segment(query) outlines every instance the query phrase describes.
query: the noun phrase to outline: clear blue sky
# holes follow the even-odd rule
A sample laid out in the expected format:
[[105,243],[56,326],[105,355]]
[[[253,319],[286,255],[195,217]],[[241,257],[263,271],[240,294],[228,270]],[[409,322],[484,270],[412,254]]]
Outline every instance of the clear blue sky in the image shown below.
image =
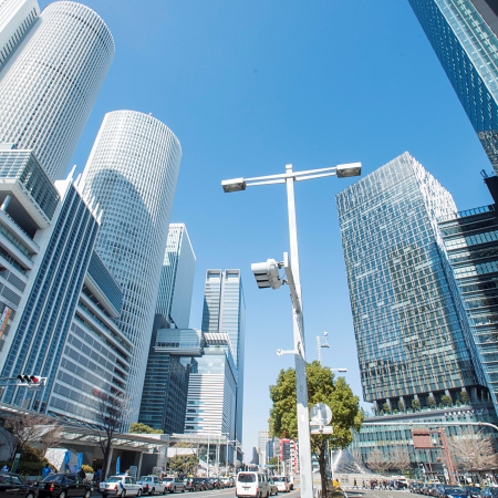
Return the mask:
[[[451,86],[406,0],[259,0],[243,1],[215,0],[83,0],[103,17],[115,37],[116,57],[73,160],[82,169],[105,112],[126,108],[153,114],[172,129],[184,147],[172,221],[186,223],[198,259],[190,326],[200,327],[205,271],[209,268],[242,268],[247,308],[247,320],[244,419],[244,450],[249,461],[251,447],[257,445],[257,430],[266,429],[270,405],[268,386],[276,380],[279,370],[293,365],[292,356],[276,357],[277,348],[292,349],[291,307],[287,289],[258,291],[249,264],[271,258],[280,259],[289,248],[285,188],[280,185],[250,189],[238,194],[224,194],[220,186],[221,179],[283,173],[285,164],[292,163],[295,169],[319,168],[346,162],[362,161],[365,175],[408,150],[453,194],[460,210],[492,202],[478,172],[483,168],[490,172],[490,165]],[[331,367],[348,367],[347,379],[358,396],[361,392],[350,306],[334,195],[353,181],[330,178],[296,184],[296,196],[308,360],[316,359],[316,336],[328,330],[331,348],[323,351],[323,362]],[[41,8],[50,2],[41,0]]]

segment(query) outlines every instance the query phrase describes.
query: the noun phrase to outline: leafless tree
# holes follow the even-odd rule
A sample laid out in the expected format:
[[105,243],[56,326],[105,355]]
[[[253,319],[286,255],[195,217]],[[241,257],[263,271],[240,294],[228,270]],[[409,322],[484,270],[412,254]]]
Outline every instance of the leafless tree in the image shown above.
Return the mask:
[[97,420],[101,430],[95,432],[95,436],[103,454],[103,478],[105,478],[113,443],[119,433],[124,432],[128,420],[129,406],[128,399],[121,394],[117,393],[113,395],[107,395],[97,390],[93,390],[97,400]]
[[456,467],[460,469],[477,470],[489,470],[498,468],[498,458],[494,444],[490,435],[485,435],[481,429],[476,433],[470,429],[464,429],[460,435],[451,437],[449,444],[451,453]]
[[400,470],[401,473],[407,469],[411,468],[411,461],[409,452],[407,446],[396,446],[390,453],[389,457],[390,463],[390,468],[396,469]]
[[352,449],[351,453],[356,463],[360,465],[363,465],[363,461],[361,451],[360,449],[355,447],[356,448]]
[[384,454],[377,448],[376,448],[369,452],[366,463],[368,467],[372,470],[376,472],[382,472],[386,470],[390,465],[389,461],[385,458]]
[[8,418],[3,426],[13,435],[9,443],[10,449],[10,459],[13,460],[16,452],[22,453],[29,447],[40,447],[43,451],[56,441],[56,439],[60,434],[60,428],[55,419],[44,415],[19,413],[19,414]]

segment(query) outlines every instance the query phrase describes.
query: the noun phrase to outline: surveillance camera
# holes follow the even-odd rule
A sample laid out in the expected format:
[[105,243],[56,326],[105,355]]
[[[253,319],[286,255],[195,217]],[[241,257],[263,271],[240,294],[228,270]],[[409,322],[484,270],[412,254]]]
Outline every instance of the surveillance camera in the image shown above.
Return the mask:
[[327,337],[328,336],[328,332],[325,331],[324,333],[324,337]]
[[278,356],[282,356],[283,354],[282,350],[281,349],[277,349],[277,354]]

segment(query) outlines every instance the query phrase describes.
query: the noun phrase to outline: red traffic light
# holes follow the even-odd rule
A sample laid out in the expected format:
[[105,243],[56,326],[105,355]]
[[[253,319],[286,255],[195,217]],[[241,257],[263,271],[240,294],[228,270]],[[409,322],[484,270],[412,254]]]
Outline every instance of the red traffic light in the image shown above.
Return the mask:
[[39,384],[41,381],[41,377],[35,375],[19,374],[17,377],[21,383],[35,384]]

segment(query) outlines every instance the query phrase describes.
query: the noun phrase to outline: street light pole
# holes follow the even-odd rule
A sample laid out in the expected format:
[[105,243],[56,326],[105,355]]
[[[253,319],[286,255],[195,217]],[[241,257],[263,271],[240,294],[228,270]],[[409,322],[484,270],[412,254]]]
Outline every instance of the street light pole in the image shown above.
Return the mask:
[[297,419],[299,447],[301,497],[306,498],[311,498],[313,493],[309,414],[308,407],[308,394],[306,374],[306,364],[303,314],[302,313],[302,296],[301,292],[299,258],[294,188],[294,178],[292,174],[292,165],[286,165],[286,183],[288,202],[288,214],[290,241],[290,264],[299,307],[293,305],[293,325],[294,355],[296,375]]
[[[226,193],[244,190],[249,186],[269,185],[282,183],[286,184],[288,203],[288,215],[290,242],[290,266],[287,260],[284,265],[291,293],[293,313],[293,331],[295,367],[296,373],[297,421],[298,431],[301,498],[313,498],[310,432],[308,404],[308,394],[306,376],[306,364],[303,315],[299,265],[299,260],[294,185],[295,181],[300,181],[331,176],[336,176],[340,178],[361,175],[361,163],[352,163],[325,168],[294,172],[291,165],[286,165],[286,173],[246,179],[238,178],[222,181],[222,187]],[[258,283],[259,288],[269,287],[277,288],[282,284],[273,280],[264,284]],[[277,272],[278,281],[278,269],[273,268],[271,278],[275,277],[273,270]],[[279,354],[286,354],[280,350]]]

